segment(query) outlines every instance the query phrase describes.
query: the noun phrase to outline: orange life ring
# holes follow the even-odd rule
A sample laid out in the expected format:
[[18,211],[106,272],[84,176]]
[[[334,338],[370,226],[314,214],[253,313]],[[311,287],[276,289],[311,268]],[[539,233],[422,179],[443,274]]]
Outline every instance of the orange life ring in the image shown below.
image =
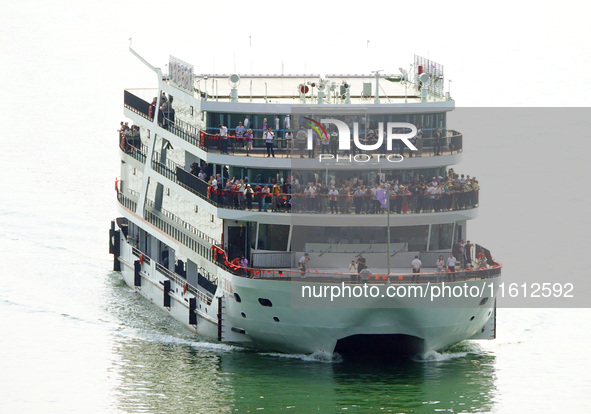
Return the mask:
[[118,184],[118,179],[116,176],[115,185],[115,189],[117,193],[119,191]]
[[144,261],[144,255],[142,254],[140,254],[139,261],[140,265],[142,265]]
[[188,288],[188,284],[185,282],[183,289],[183,293],[186,293]]

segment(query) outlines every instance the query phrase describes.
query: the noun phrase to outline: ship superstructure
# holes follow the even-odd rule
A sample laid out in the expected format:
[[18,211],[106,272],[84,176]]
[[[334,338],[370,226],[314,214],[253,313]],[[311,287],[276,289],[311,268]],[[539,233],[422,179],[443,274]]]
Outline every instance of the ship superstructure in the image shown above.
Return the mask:
[[[114,268],[121,271],[126,283],[197,333],[221,341],[283,352],[345,354],[379,350],[424,353],[472,337],[495,337],[494,298],[502,270],[484,246],[467,244],[467,221],[477,217],[479,182],[452,169],[463,157],[463,134],[447,127],[446,114],[454,109],[454,101],[444,91],[443,66],[417,56],[410,70],[398,74],[344,75],[197,75],[187,63],[171,56],[166,74],[130,50],[156,75],[158,88],[124,91],[124,113],[135,128],[123,128],[119,138],[122,172],[115,183],[121,216],[111,223],[110,250],[114,255]],[[303,286],[379,286],[481,286],[486,282],[487,290],[478,297],[460,297],[435,306],[429,297],[343,301],[339,307],[297,302]],[[415,257],[422,263],[418,273],[411,272]],[[437,262],[443,256],[445,274],[438,271]],[[450,253],[458,263],[449,267]]]

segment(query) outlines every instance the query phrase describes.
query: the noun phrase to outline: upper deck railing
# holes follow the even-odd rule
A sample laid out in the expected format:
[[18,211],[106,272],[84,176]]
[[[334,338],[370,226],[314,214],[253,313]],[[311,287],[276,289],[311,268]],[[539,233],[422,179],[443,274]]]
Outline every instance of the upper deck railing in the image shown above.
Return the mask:
[[153,109],[150,108],[151,104],[138,97],[125,89],[124,94],[124,106],[128,109],[137,114],[149,120],[153,120]]
[[[370,190],[357,195],[350,190],[339,189],[339,195],[331,195],[318,193],[312,194],[306,194],[303,189],[285,193],[273,194],[271,188],[269,193],[260,192],[254,192],[250,195],[242,191],[227,189],[219,189],[210,185],[172,161],[168,160],[166,165],[158,161],[159,154],[155,152],[155,157],[152,161],[152,168],[164,176],[213,205],[222,208],[244,210],[252,210],[265,211],[289,213],[326,214],[330,213],[341,214],[384,214],[388,212],[388,200],[380,199]],[[391,193],[389,203],[391,214],[410,214],[440,212],[463,210],[479,207],[479,190],[469,189],[464,186],[443,193],[431,194],[423,190],[419,193],[413,194],[406,192]]]
[[[158,123],[163,128],[189,143],[204,151],[212,153],[228,153],[232,155],[246,156],[248,154],[259,155],[264,153],[266,149],[265,139],[261,137],[254,137],[252,143],[253,149],[247,152],[244,138],[229,134],[228,138],[225,143],[219,135],[200,130],[196,127],[174,117],[160,112]],[[438,139],[431,137],[417,138],[415,145],[419,150],[412,155],[420,157],[453,154],[463,150],[463,137],[461,133],[449,129],[442,138]],[[344,155],[349,153],[338,149],[334,143],[314,145],[314,150],[308,150],[303,142],[298,142],[294,135],[294,139],[274,138],[273,146],[278,155],[286,158],[309,157],[315,158],[322,154]],[[151,104],[125,90],[124,104],[126,108],[147,119],[152,121],[154,108],[151,108]],[[385,146],[373,151],[355,151],[353,144],[351,154],[387,154]],[[401,153],[410,151],[405,148]]]
[[355,283],[382,284],[415,283],[424,284],[442,281],[447,282],[465,281],[475,279],[488,279],[500,276],[502,269],[502,265],[496,264],[491,267],[460,269],[453,271],[448,270],[441,272],[430,271],[418,273],[391,272],[389,275],[385,273],[372,273],[365,275],[361,275],[357,273],[322,271],[310,270],[302,274],[301,270],[285,269],[287,270],[269,269],[258,269],[254,268],[242,269],[248,277],[256,279],[311,282],[330,283]]
[[117,198],[120,204],[127,208],[128,209],[133,212],[135,212],[137,208],[137,202],[134,200],[130,198],[125,196],[122,192],[118,191],[117,192]]
[[143,164],[145,164],[147,156],[148,151],[148,147],[142,143],[139,136],[126,136],[120,133],[119,136],[120,148],[125,154],[129,155]]

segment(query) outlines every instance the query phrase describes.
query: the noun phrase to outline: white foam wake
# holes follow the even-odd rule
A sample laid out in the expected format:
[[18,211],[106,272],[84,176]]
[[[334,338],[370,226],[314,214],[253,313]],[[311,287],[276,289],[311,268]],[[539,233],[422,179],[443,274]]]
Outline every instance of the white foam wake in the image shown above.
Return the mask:
[[439,352],[432,350],[421,356],[416,356],[411,359],[417,362],[438,362],[445,361],[453,359],[465,357],[469,354],[477,354],[482,352],[482,348],[477,344],[468,342],[456,345],[441,352]]
[[342,362],[342,357],[338,354],[334,353],[333,355],[318,351],[308,355],[306,354],[294,354],[272,353],[259,353],[259,355],[266,356],[276,357],[281,358],[296,359],[308,362],[333,363],[338,363]]

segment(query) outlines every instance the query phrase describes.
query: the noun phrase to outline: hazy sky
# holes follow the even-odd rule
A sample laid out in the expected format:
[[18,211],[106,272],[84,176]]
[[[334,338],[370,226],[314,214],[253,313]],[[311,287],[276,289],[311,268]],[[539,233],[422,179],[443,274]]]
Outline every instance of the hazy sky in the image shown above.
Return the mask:
[[56,79],[41,79],[57,61],[64,72],[71,69],[70,79],[84,83],[85,72],[92,72],[87,66],[110,65],[107,69],[118,75],[108,75],[114,89],[155,86],[153,75],[128,53],[129,38],[133,38],[133,47],[155,65],[164,68],[170,54],[193,64],[197,73],[282,73],[366,73],[381,69],[386,73],[397,73],[399,67],[408,68],[415,53],[445,65],[445,84],[458,106],[588,106],[591,87],[589,72],[591,68],[591,26],[588,22],[591,8],[584,0],[532,1],[499,0],[492,2],[422,0],[415,2],[369,1],[344,3],[303,0],[296,2],[264,1],[206,1],[106,0],[99,2],[80,2],[73,0],[46,2],[25,0],[17,2],[4,2],[0,16],[0,52],[3,59],[0,74],[6,80],[21,75],[24,83],[36,81],[44,85],[55,83]]
[[325,73],[366,73],[378,69],[397,74],[399,66],[407,68],[416,53],[445,65],[446,86],[461,106],[587,106],[591,87],[588,72],[591,67],[591,31],[588,19],[590,8],[585,1],[510,1],[480,2],[431,0],[416,2],[370,2],[344,3],[311,1],[291,2],[205,2],[189,5],[180,1],[166,2],[168,10],[185,10],[194,19],[168,19],[144,8],[134,11],[138,16],[127,29],[135,49],[162,67],[170,54],[195,65],[196,72],[249,73],[280,73]]

